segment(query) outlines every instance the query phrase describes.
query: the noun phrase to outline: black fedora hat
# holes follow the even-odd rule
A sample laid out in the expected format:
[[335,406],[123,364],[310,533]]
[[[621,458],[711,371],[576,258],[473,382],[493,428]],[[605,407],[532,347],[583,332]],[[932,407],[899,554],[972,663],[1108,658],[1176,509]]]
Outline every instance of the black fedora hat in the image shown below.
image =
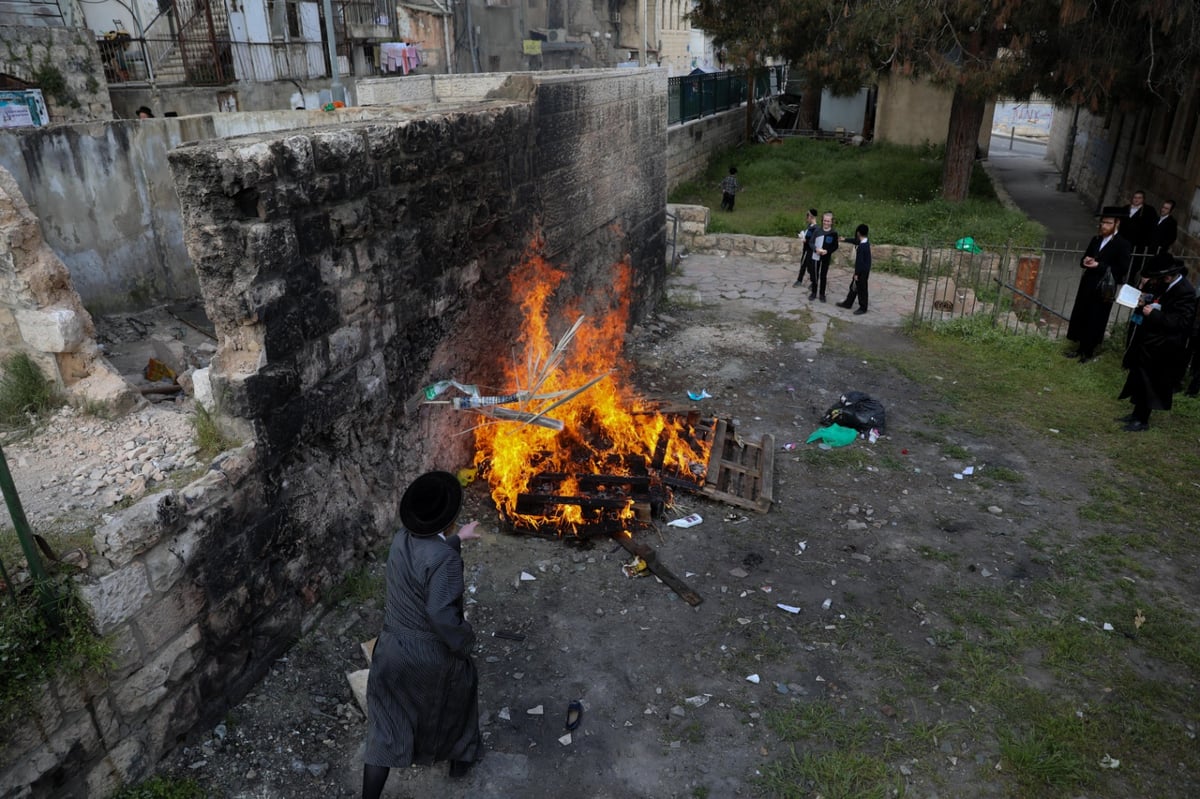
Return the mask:
[[401,499],[400,514],[402,524],[411,534],[421,537],[435,535],[447,529],[457,516],[461,508],[463,497],[462,486],[454,475],[444,471],[432,471],[421,475],[410,484]]
[[1184,272],[1186,268],[1184,261],[1174,257],[1169,253],[1162,252],[1153,256],[1142,272],[1142,276],[1147,278],[1167,276]]
[[1114,218],[1119,220],[1128,217],[1128,208],[1123,206],[1105,206],[1095,215],[1100,218]]

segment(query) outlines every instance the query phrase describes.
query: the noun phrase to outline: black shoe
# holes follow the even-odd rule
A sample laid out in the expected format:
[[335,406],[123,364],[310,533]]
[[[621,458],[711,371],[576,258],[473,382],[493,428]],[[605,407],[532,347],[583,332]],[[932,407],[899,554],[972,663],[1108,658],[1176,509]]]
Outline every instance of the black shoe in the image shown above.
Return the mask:
[[863,315],[867,313],[867,309],[861,307],[854,311],[854,315]]
[[581,721],[583,710],[582,702],[578,700],[573,700],[569,703],[566,718],[565,727],[569,732],[577,729]]
[[808,298],[810,302],[811,301],[815,300],[817,295],[816,295],[815,291],[811,292]]
[[801,280],[798,280],[793,283],[793,287],[800,287],[803,285]]
[[1126,432],[1142,432],[1149,429],[1148,423],[1136,420],[1133,420],[1125,425],[1122,429]]
[[1136,421],[1135,415],[1131,413],[1124,416],[1116,418],[1115,421],[1123,424],[1127,424]]
[[469,761],[451,760],[449,768],[449,778],[460,779],[467,775],[474,764],[474,761]]
[[848,302],[839,302],[835,305],[842,308],[848,309],[852,307],[852,304]]
[[826,296],[822,293],[819,297],[820,302],[826,302]]
[[1063,353],[1064,357],[1071,359],[1079,358],[1081,354],[1077,351],[1069,351]]

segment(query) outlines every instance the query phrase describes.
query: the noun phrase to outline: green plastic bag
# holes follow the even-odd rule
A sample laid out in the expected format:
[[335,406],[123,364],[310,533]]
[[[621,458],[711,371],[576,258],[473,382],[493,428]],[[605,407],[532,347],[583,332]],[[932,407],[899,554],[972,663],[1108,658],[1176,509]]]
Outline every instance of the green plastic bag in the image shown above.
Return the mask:
[[964,251],[974,254],[978,254],[982,252],[982,248],[977,246],[973,238],[968,236],[958,239],[955,243],[955,247],[957,250]]
[[817,440],[822,440],[834,447],[846,446],[854,441],[858,437],[858,432],[852,428],[835,424],[815,430],[805,442],[811,443]]

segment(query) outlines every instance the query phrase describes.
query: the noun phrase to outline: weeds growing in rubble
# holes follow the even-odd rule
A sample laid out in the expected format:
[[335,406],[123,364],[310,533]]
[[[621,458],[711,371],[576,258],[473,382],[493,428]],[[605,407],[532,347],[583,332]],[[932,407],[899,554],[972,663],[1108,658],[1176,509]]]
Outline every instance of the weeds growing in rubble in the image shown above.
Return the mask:
[[55,630],[44,615],[33,590],[17,589],[15,596],[5,592],[0,599],[0,741],[8,740],[17,724],[28,723],[27,715],[36,705],[34,698],[47,679],[55,674],[76,675],[104,670],[112,660],[112,647],[107,640],[95,634],[87,605],[74,593],[70,580],[59,580],[55,589],[58,596],[57,611],[62,623]]
[[225,434],[219,426],[216,419],[201,405],[197,403],[192,421],[195,437],[195,444],[201,450],[197,454],[198,459],[210,459],[223,452],[236,446],[238,442]]
[[6,359],[0,367],[0,428],[20,428],[28,426],[32,419],[59,405],[61,401],[52,382],[46,378],[33,360],[26,353],[18,353]]
[[125,787],[115,794],[109,799],[204,799],[207,795],[206,791],[194,780],[162,777],[156,776],[134,786]]

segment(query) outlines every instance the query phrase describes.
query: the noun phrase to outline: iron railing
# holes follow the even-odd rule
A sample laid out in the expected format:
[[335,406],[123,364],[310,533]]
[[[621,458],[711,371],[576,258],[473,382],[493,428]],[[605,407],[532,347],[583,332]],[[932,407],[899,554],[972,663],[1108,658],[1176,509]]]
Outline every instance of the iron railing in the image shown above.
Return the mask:
[[[743,104],[747,98],[747,84],[745,72],[722,72],[673,77],[668,79],[668,124],[676,124],[715,114]],[[771,96],[780,92],[786,84],[786,67],[782,66],[763,67],[757,74],[755,81],[755,99]]]
[[[976,242],[978,252],[953,245],[938,247],[928,244],[923,248],[913,318],[919,322],[939,322],[967,316],[988,315],[995,326],[1010,332],[1043,334],[1055,340],[1065,337],[1080,277],[1080,260],[1088,243],[1069,244],[1052,241],[1040,247],[1019,247],[1010,243],[995,248]],[[1130,310],[1117,304],[1110,318],[1110,327],[1123,326],[1129,317]],[[1184,258],[1192,274],[1200,265],[1200,258]]]

